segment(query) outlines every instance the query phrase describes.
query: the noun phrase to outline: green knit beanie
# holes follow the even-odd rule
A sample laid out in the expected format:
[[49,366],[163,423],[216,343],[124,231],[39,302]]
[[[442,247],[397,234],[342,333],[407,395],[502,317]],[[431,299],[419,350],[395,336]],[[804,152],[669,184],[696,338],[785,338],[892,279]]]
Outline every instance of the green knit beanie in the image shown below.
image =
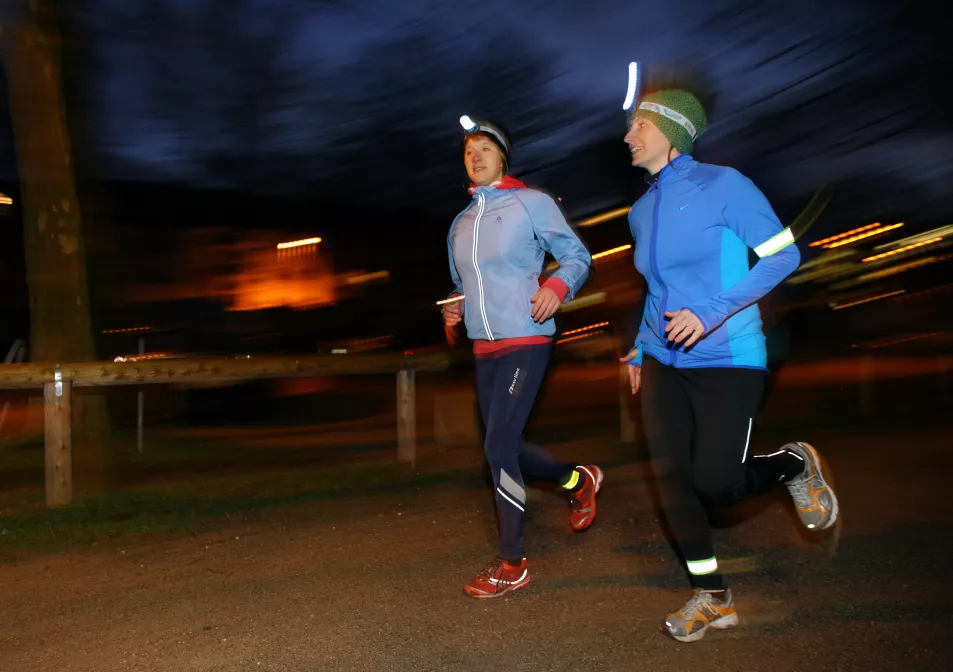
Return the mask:
[[707,129],[707,118],[703,107],[699,100],[691,93],[676,89],[658,91],[645,95],[639,103],[635,117],[644,117],[657,126],[679,152],[685,154],[692,152],[694,143]]

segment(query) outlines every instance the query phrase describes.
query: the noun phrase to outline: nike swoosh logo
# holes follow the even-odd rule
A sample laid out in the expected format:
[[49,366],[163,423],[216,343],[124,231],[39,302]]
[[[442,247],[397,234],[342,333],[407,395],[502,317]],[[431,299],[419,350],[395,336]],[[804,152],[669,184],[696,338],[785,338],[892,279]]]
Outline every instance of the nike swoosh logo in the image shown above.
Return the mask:
[[689,204],[686,204],[679,207],[679,209],[680,211],[685,209],[687,208]]

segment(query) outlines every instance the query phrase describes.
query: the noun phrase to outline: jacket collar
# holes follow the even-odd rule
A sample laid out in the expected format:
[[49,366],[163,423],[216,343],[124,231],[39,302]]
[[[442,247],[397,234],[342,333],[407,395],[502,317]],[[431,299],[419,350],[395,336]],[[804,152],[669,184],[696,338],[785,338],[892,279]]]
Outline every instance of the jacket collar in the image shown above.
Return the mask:
[[681,154],[663,167],[656,175],[645,175],[645,180],[649,185],[650,189],[657,188],[659,183],[666,183],[679,177],[679,173],[688,169],[696,163],[691,154]]
[[526,184],[517,178],[513,177],[509,175],[505,175],[502,179],[486,187],[480,187],[472,183],[468,189],[469,193],[474,196],[481,191],[487,192],[491,190],[507,190],[524,188],[528,188]]

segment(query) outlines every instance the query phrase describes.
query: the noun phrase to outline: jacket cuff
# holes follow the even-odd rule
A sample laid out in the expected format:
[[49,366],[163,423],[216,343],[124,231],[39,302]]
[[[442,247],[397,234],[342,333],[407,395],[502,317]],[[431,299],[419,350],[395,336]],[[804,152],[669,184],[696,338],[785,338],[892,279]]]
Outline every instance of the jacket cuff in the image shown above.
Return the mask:
[[565,299],[569,292],[569,286],[561,279],[555,276],[549,278],[543,283],[542,287],[551,289],[555,292],[561,303],[565,301]]
[[687,309],[695,315],[703,325],[703,335],[706,335],[721,324],[725,318],[715,312],[706,305],[702,304],[687,307]]
[[643,359],[643,352],[641,346],[640,340],[637,338],[633,345],[633,349],[637,349],[638,351],[636,357],[635,357],[627,363],[631,366],[641,367]]

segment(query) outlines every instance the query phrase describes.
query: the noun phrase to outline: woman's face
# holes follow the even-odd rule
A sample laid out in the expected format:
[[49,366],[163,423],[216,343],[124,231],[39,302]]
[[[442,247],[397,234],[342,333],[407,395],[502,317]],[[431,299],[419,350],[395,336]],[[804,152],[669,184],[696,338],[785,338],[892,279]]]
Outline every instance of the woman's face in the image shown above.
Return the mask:
[[503,154],[496,143],[484,136],[476,135],[467,140],[464,151],[464,160],[467,173],[471,181],[478,186],[487,186],[502,179],[505,173]]
[[633,117],[624,139],[630,149],[632,165],[646,170],[651,174],[656,174],[668,164],[670,160],[679,154],[672,146],[667,137],[650,120],[640,117]]

